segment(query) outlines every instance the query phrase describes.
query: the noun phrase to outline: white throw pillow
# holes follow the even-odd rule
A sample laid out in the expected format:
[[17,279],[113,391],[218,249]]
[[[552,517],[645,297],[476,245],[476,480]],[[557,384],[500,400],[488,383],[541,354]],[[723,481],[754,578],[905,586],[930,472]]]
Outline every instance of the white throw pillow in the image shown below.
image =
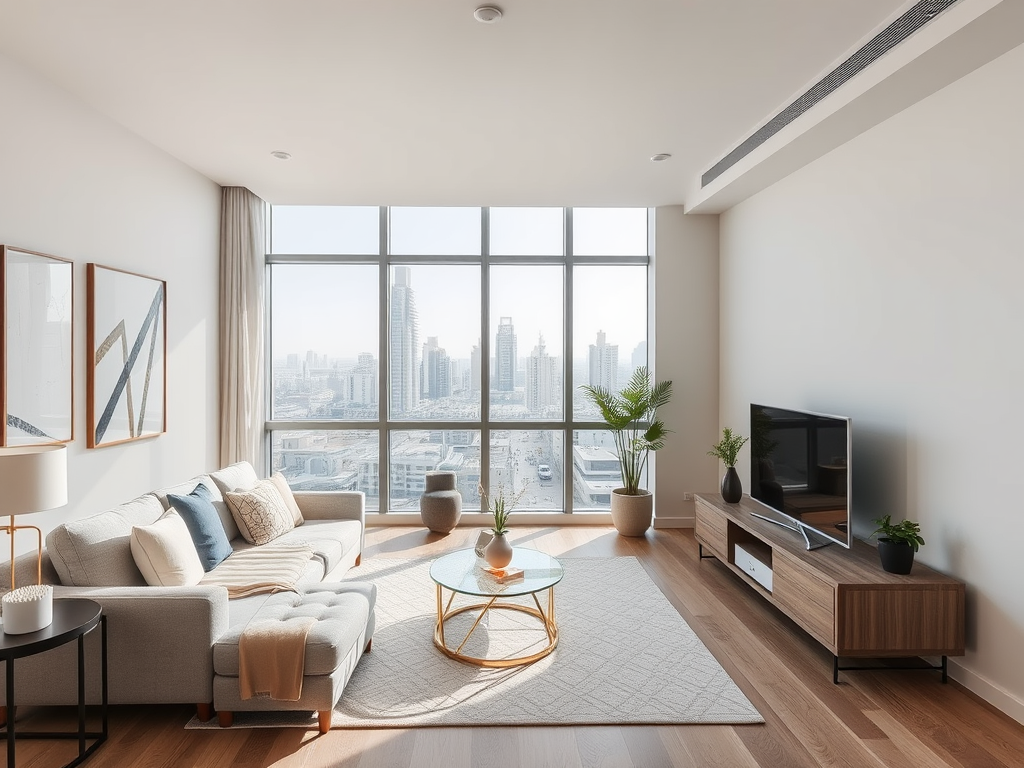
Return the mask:
[[147,584],[151,586],[189,586],[198,584],[205,573],[187,526],[173,507],[155,522],[147,526],[133,526],[130,538],[130,546],[133,557]]
[[295,499],[291,489],[283,474],[279,472],[275,472],[272,476],[271,479],[279,492],[286,507],[292,515],[295,527],[299,526],[304,523],[304,519]]
[[227,492],[224,495],[233,517],[243,537],[252,544],[263,545],[275,539],[295,526],[293,515],[287,507],[272,478],[259,481],[251,490],[240,493]]

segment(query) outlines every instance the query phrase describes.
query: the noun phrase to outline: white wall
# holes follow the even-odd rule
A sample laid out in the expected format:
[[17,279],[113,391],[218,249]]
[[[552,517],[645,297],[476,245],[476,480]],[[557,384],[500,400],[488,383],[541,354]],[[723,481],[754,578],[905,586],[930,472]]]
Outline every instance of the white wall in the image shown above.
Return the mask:
[[854,418],[854,509],[861,537],[870,519],[887,513],[920,521],[926,542],[919,559],[968,583],[968,655],[952,662],[952,676],[1024,722],[1024,592],[1017,569],[1024,537],[1022,479],[1024,460],[1024,122],[1024,47],[1020,47],[901,113],[721,216],[721,424],[745,426],[749,401],[757,401],[848,415]]
[[[23,522],[38,525],[45,533],[64,520],[96,512],[158,486],[213,468],[216,460],[219,186],[8,59],[0,56],[0,91],[4,96],[4,114],[0,134],[0,242],[73,260],[75,284],[74,371],[75,440],[69,445],[69,504],[62,509],[30,516]],[[92,450],[86,450],[86,299],[85,264],[89,261],[166,279],[168,300],[167,434],[140,442]],[[17,538],[18,552],[35,549],[35,537],[26,533]]]
[[673,399],[659,413],[672,431],[664,448],[655,455],[657,476],[655,495],[656,527],[693,526],[693,500],[684,500],[684,494],[713,491],[718,485],[716,460],[705,455],[716,439],[718,424],[718,283],[719,217],[715,215],[684,216],[682,206],[669,206],[656,209],[655,278],[655,372],[657,380],[673,380]]

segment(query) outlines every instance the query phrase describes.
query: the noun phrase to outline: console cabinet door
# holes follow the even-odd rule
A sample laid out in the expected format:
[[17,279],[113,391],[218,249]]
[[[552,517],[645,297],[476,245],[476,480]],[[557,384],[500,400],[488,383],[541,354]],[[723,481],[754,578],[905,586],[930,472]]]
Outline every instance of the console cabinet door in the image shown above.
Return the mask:
[[772,596],[785,612],[813,636],[829,648],[835,648],[835,591],[833,585],[820,579],[808,568],[777,550],[773,562],[774,575]]
[[728,524],[725,516],[698,500],[695,505],[695,535],[697,539],[716,554],[723,562],[727,562],[727,528]]

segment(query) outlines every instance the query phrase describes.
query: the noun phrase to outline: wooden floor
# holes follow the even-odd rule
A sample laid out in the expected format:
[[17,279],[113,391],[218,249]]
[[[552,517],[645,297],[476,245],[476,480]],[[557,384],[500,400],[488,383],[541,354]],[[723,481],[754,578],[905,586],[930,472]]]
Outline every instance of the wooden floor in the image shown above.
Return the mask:
[[[513,541],[562,557],[638,556],[651,576],[764,716],[766,724],[741,726],[448,728],[335,730],[326,735],[295,729],[185,731],[183,727],[195,710],[186,706],[115,707],[111,714],[111,737],[86,764],[92,768],[143,766],[350,766],[354,768],[475,768],[567,766],[797,768],[819,766],[917,768],[952,766],[967,768],[1024,767],[1024,728],[951,681],[943,686],[936,672],[844,672],[839,686],[831,684],[831,655],[714,560],[699,561],[692,530],[651,530],[645,539],[625,539],[608,528],[514,528]],[[444,538],[417,528],[378,528],[367,531],[367,557],[425,557],[472,545],[478,531],[466,528]],[[74,755],[74,743],[25,741],[18,744],[18,767],[62,765]],[[18,724],[26,728],[73,728],[74,709],[54,708],[21,713]]]

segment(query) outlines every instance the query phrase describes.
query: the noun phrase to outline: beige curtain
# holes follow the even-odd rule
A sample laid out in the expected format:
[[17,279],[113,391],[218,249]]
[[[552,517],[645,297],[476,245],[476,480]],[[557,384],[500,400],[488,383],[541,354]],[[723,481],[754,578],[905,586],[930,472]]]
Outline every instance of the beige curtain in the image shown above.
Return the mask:
[[264,346],[266,207],[265,202],[245,188],[227,187],[222,190],[220,264],[220,465],[225,466],[236,461],[247,460],[260,472],[262,468],[264,420]]

